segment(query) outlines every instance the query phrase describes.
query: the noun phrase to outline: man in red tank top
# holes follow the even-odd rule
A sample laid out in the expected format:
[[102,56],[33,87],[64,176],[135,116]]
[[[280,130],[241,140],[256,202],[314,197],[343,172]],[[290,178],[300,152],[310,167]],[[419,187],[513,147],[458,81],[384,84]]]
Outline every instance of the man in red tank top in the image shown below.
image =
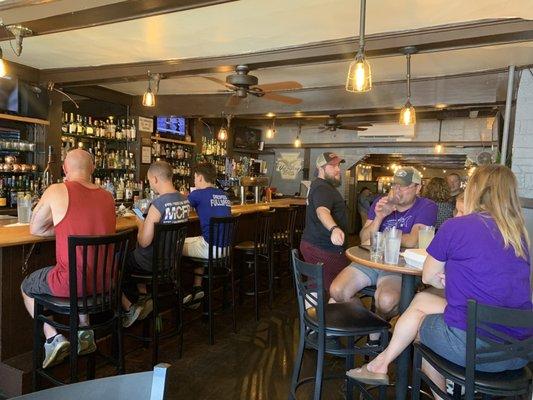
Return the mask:
[[[84,150],[76,149],[68,153],[63,164],[65,183],[54,184],[47,188],[34,210],[30,224],[30,232],[36,236],[56,236],[56,265],[38,270],[27,276],[21,284],[22,296],[26,307],[32,318],[34,310],[34,295],[43,294],[61,297],[69,297],[68,237],[74,235],[106,235],[115,233],[116,221],[114,202],[111,194],[91,182],[94,165],[91,155]],[[45,356],[43,368],[59,363],[70,353],[70,343],[49,324],[44,324],[45,344]],[[93,330],[79,330],[78,335],[78,354],[82,355],[95,351],[96,347]],[[80,326],[86,326],[90,323],[87,315],[79,315]],[[81,271],[78,280],[78,292],[81,292]],[[93,292],[91,287],[87,292]]]

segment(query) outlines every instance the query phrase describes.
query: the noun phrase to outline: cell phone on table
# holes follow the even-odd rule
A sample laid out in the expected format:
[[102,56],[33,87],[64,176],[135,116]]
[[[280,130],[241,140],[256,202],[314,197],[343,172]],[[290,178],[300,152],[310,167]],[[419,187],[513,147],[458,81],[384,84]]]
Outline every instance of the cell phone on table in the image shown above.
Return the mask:
[[144,221],[145,220],[145,216],[139,208],[133,207],[132,210],[140,219]]

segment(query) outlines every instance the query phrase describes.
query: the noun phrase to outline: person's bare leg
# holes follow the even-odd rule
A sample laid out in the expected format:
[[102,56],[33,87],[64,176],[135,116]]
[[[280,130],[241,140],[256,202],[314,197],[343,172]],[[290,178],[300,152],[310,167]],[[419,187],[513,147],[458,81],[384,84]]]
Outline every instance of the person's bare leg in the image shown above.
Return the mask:
[[198,267],[194,269],[194,279],[193,286],[198,286],[198,287],[202,286],[202,276],[204,272],[204,267]]
[[139,294],[144,295],[148,294],[147,293],[147,288],[146,284],[142,283],[138,283],[137,286],[137,287]]
[[[424,373],[444,392],[446,392],[446,382],[444,377],[432,366],[426,360],[422,359],[422,364],[421,368]],[[443,399],[439,396],[432,390],[433,395],[436,400],[441,400]]]
[[[24,303],[25,306],[31,317],[34,318],[34,299],[28,296],[22,291],[21,291]],[[44,322],[43,327],[44,334],[46,338],[47,339],[48,339],[58,334],[57,330],[53,327],[50,325]]]
[[86,314],[80,314],[79,317],[79,325],[80,327],[87,326],[90,324],[89,316]]
[[359,301],[359,298],[355,294],[365,287],[372,285],[371,284],[371,280],[367,275],[356,268],[352,264],[342,270],[333,281],[330,287],[330,299],[333,299],[333,302],[346,302],[351,300],[355,300]]
[[426,315],[443,313],[446,306],[446,300],[439,296],[430,293],[422,292],[416,295],[408,309],[401,315],[396,324],[392,338],[387,348],[368,364],[367,369],[372,372],[383,373],[387,373],[389,364],[397,358],[401,353],[405,349],[417,338],[420,326]]
[[[376,286],[376,291],[374,296],[376,308],[376,313],[384,319],[388,320],[397,314],[399,302],[401,294],[401,285],[402,279],[401,275],[385,275],[378,278]],[[380,339],[380,333],[369,335],[370,340],[374,341]]]

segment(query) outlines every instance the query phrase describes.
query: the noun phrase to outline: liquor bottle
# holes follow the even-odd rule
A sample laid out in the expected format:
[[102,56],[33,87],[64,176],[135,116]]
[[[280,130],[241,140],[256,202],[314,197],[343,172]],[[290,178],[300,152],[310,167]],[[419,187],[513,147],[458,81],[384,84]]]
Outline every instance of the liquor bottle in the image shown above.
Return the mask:
[[136,133],[135,120],[133,119],[131,120],[130,131],[130,139],[131,141],[135,141],[136,139]]
[[74,117],[74,113],[70,113],[70,122],[68,126],[68,133],[73,135],[76,134],[77,130],[77,127],[76,122]]
[[68,115],[65,111],[65,113],[62,113],[62,123],[61,128],[62,134],[64,134],[68,133]]
[[4,183],[4,179],[0,180],[0,208],[4,208],[7,207],[7,189]]
[[77,135],[83,135],[84,131],[84,127],[82,121],[82,117],[79,115],[77,115],[76,132]]
[[89,136],[94,136],[94,127],[92,122],[92,118],[90,117],[88,117],[88,122],[86,128],[86,134]]
[[110,115],[109,120],[109,138],[114,139],[116,139],[116,129],[117,127],[114,121],[114,117]]
[[115,127],[115,139],[120,140],[124,139],[123,138],[123,127],[121,124],[121,120],[117,120],[117,123]]

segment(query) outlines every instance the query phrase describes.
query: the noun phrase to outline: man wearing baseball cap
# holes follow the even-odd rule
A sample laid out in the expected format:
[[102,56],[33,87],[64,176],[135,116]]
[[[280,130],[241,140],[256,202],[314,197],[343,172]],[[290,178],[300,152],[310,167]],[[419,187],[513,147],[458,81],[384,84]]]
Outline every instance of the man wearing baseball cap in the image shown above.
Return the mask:
[[[410,248],[417,247],[418,243],[418,231],[425,226],[435,226],[437,215],[437,205],[433,201],[419,196],[422,181],[420,172],[411,166],[397,169],[393,178],[393,184],[388,196],[384,196],[374,201],[368,213],[368,219],[360,233],[361,243],[368,243],[373,232],[382,231],[388,228],[395,227],[402,231],[402,246]],[[353,263],[339,274],[330,287],[330,293],[333,299],[338,302],[349,301],[363,288],[369,286],[376,286],[375,298],[376,310],[383,318],[390,318],[396,314],[401,292],[401,275],[370,268]],[[371,344],[375,343],[379,336],[371,336]]]
[[346,162],[333,152],[324,152],[317,157],[316,164],[318,176],[311,184],[308,196],[308,205],[306,211],[306,223],[301,242],[300,249],[305,261],[311,263],[324,263],[324,287],[328,289],[331,283],[338,273],[350,264],[344,253],[346,241],[345,233],[348,222],[347,211],[343,197],[337,189],[341,183],[341,175],[340,164]]

